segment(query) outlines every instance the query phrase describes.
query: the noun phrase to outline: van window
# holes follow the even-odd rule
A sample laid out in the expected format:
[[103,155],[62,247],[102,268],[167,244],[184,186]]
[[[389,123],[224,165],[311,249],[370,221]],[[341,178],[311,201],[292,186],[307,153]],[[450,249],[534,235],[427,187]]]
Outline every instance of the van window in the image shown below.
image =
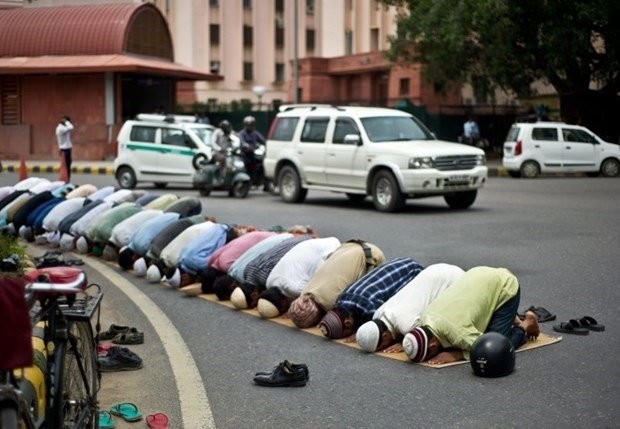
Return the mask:
[[558,133],[556,128],[536,128],[536,127],[532,129],[532,140],[554,141],[558,141]]
[[582,130],[574,129],[569,129],[563,128],[562,131],[564,141],[571,142],[597,143],[593,136],[586,132]]
[[191,143],[189,138],[183,130],[177,129],[173,129],[164,128],[162,131],[162,143],[175,146],[186,147],[194,147]]
[[131,130],[130,137],[130,141],[154,143],[157,129],[156,127],[140,126],[133,126]]
[[348,118],[338,118],[336,121],[334,133],[332,141],[334,143],[344,143],[344,137],[348,134],[355,134],[359,135],[359,131],[354,121]]
[[517,126],[512,126],[509,131],[507,136],[506,139],[507,142],[516,142],[519,135],[520,128]]
[[276,119],[269,139],[281,141],[291,141],[295,132],[296,127],[299,121],[299,117],[281,117]]
[[307,118],[303,128],[302,133],[300,139],[301,142],[312,142],[323,143],[325,139],[327,128],[329,122],[329,118],[320,117],[322,118]]

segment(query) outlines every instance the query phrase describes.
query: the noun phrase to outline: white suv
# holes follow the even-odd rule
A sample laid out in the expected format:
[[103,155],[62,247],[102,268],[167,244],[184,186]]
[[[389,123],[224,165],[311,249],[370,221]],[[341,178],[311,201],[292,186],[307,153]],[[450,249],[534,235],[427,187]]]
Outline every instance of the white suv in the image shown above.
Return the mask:
[[403,207],[407,198],[442,196],[451,208],[462,209],[472,205],[477,195],[477,191],[485,182],[488,174],[483,150],[462,144],[440,141],[412,115],[398,110],[383,108],[320,106],[295,106],[284,109],[276,116],[267,140],[264,164],[265,175],[279,187],[281,198],[287,202],[303,202],[309,189],[344,193],[352,200],[361,200],[371,195],[376,209],[386,212],[398,211]]
[[581,172],[593,176],[602,175],[608,177],[618,176],[620,169],[620,145],[609,143],[604,141],[585,127],[554,122],[537,122],[535,123],[515,123],[510,129],[504,144],[502,164],[509,174],[514,177],[532,178],[542,173],[569,172],[567,173]]
[[211,125],[196,123],[194,116],[174,115],[138,114],[135,120],[129,120],[124,123],[118,135],[118,147],[117,156],[114,162],[115,176],[121,188],[133,189],[139,182],[154,182],[157,187],[163,188],[170,182],[186,184],[192,184],[192,180],[195,170],[192,164],[192,160],[196,154],[201,153],[209,160],[212,155],[212,149],[210,145],[211,134],[216,129]]

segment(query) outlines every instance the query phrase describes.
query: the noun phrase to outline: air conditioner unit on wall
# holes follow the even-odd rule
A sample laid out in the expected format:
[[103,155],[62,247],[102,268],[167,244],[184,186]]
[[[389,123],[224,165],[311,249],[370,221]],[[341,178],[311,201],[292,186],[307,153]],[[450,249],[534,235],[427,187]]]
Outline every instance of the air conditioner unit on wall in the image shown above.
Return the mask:
[[211,61],[210,64],[210,73],[215,74],[219,74],[220,68],[220,62],[218,61]]

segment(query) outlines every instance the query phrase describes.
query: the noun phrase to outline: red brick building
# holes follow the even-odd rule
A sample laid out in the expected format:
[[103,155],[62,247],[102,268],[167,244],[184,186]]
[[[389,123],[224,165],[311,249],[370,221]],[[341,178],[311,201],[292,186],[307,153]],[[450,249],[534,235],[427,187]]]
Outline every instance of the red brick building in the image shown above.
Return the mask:
[[58,153],[54,130],[62,114],[70,116],[75,126],[72,136],[74,147],[74,159],[97,160],[113,157],[116,153],[116,135],[124,120],[140,112],[150,112],[157,108],[174,112],[177,101],[176,88],[178,81],[217,80],[221,78],[175,63],[171,36],[165,19],[158,9],[149,3],[139,3],[78,6],[0,9],[0,158],[15,159],[22,155],[27,158],[56,159]]

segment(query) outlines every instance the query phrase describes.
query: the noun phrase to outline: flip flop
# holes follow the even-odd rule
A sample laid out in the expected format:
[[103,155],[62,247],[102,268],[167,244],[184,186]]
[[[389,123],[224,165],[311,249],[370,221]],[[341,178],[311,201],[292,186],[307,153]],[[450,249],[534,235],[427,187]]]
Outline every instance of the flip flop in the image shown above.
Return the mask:
[[128,402],[114,404],[110,409],[110,413],[114,415],[118,416],[122,418],[128,422],[132,422],[137,421],[142,419],[142,415],[138,408],[135,404]]
[[570,319],[569,321],[563,322],[558,325],[553,325],[553,330],[557,332],[571,334],[581,335],[585,335],[589,334],[589,330],[585,328],[580,327],[578,320],[574,319]]
[[585,316],[578,320],[580,327],[582,327],[588,329],[592,331],[603,331],[605,330],[605,326],[600,324],[592,317],[588,316]]
[[167,415],[163,413],[159,412],[146,416],[146,422],[148,427],[154,429],[169,429],[169,420]]
[[98,412],[98,427],[101,429],[114,429],[116,426],[112,418],[111,414],[107,411],[103,410]]

